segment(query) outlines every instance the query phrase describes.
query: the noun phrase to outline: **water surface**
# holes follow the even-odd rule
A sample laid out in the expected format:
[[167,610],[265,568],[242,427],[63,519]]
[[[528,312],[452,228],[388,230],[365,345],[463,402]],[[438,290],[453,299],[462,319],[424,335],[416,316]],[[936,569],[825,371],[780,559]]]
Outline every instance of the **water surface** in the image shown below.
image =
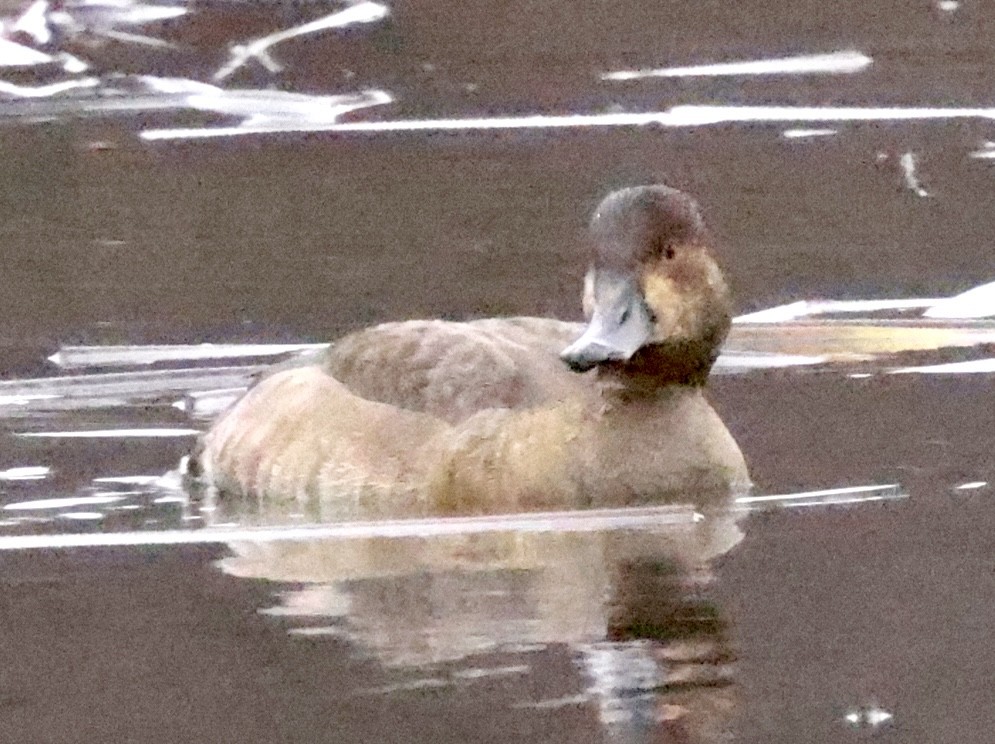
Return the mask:
[[[97,79],[62,96],[1,91],[0,290],[0,536],[219,529],[252,521],[247,514],[205,510],[159,476],[175,468],[211,415],[264,364],[295,351],[254,346],[240,355],[149,359],[152,344],[320,344],[369,323],[405,318],[528,314],[580,319],[581,242],[587,213],[607,189],[660,179],[699,196],[742,315],[711,384],[711,398],[745,453],[760,495],[894,483],[909,498],[777,509],[745,518],[743,541],[703,573],[640,532],[493,533],[446,544],[419,537],[405,549],[376,538],[333,547],[314,538],[204,546],[85,548],[2,553],[7,671],[0,682],[10,740],[219,740],[236,735],[244,741],[677,741],[838,742],[874,733],[895,741],[989,741],[995,703],[987,681],[995,656],[991,635],[993,355],[990,289],[961,294],[992,282],[992,26],[984,3],[863,3],[632,3],[576,11],[556,4],[398,3],[382,18],[283,40],[268,48],[279,73],[253,61],[215,80],[232,58],[230,46],[332,15],[342,6],[200,3],[183,16],[135,28],[175,47],[75,36],[63,48],[93,66],[86,72],[3,68],[3,79],[19,87]],[[209,138],[142,139],[142,132],[241,128]],[[96,358],[93,347],[138,346],[137,357]],[[368,90],[392,99],[345,112]],[[773,317],[753,313],[805,300]]]

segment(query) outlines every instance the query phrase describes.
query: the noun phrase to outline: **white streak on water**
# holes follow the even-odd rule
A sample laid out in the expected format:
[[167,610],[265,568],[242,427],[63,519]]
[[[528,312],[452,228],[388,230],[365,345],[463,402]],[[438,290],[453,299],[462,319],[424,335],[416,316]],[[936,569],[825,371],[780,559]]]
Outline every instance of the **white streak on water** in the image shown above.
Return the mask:
[[59,518],[75,520],[99,520],[103,519],[105,515],[99,512],[67,512],[57,515]]
[[899,159],[899,164],[902,171],[904,186],[920,197],[928,197],[929,194],[920,182],[916,172],[917,168],[917,158],[914,152],[909,151],[902,154]]
[[221,413],[231,405],[248,389],[245,385],[237,388],[226,388],[214,390],[190,392],[181,400],[174,402],[172,406],[194,417],[201,418],[211,418]]
[[924,317],[933,318],[975,318],[995,316],[995,281],[977,286],[957,295],[938,301],[925,311]]
[[[183,7],[176,7],[151,5],[140,2],[123,2],[119,0],[112,0],[108,2],[89,3],[93,8],[104,11],[101,25],[109,26],[126,25],[143,25],[179,17],[187,14],[188,10]],[[85,9],[87,4],[81,6]]]
[[34,401],[47,400],[55,399],[61,396],[54,394],[29,394],[21,395],[16,394],[12,395],[0,395],[0,406],[22,406],[27,405]]
[[691,127],[724,123],[847,122],[971,119],[995,119],[995,108],[851,107],[756,106],[686,105],[664,111],[591,114],[549,115],[539,114],[488,118],[404,120],[334,123],[312,122],[278,122],[263,126],[200,128],[146,129],[139,136],[148,141],[226,137],[256,134],[303,132],[363,133],[368,134],[405,132],[468,131],[602,127],[634,127],[652,125],[671,127]]
[[784,138],[791,139],[830,136],[837,134],[839,130],[828,128],[794,128],[785,130],[781,133]]
[[0,37],[0,67],[20,67],[41,65],[50,63],[54,61],[54,57],[31,47]]
[[978,489],[983,488],[988,485],[987,481],[972,481],[974,482],[969,482],[956,486],[956,490],[974,490]]
[[376,22],[386,17],[389,12],[388,7],[379,3],[367,1],[354,4],[342,10],[301,25],[280,31],[261,38],[234,45],[230,49],[230,60],[212,76],[215,81],[224,80],[254,58],[268,70],[272,72],[279,72],[284,68],[269,55],[270,47],[287,40],[315,32],[357,24]]
[[95,31],[98,35],[126,43],[138,44],[163,49],[173,49],[177,48],[177,44],[147,35],[121,31],[113,29]]
[[96,505],[116,503],[124,500],[124,495],[99,495],[97,496],[88,496],[46,499],[17,502],[4,505],[3,510],[36,510],[69,508],[79,506]]
[[182,428],[133,428],[127,429],[74,430],[70,431],[35,432],[14,432],[15,436],[35,438],[162,438],[196,436],[200,434],[201,430]]
[[772,369],[799,366],[810,366],[826,363],[829,359],[824,356],[800,355],[773,353],[755,353],[727,350],[718,357],[713,367],[716,372],[732,372],[744,370],[767,369]]
[[736,505],[748,507],[764,504],[781,504],[789,506],[799,506],[848,503],[856,503],[862,501],[900,499],[908,497],[899,484],[882,484],[817,490],[783,494],[740,497],[736,499]]
[[30,36],[37,44],[42,45],[48,44],[51,40],[52,34],[48,21],[47,13],[49,9],[48,0],[37,0],[27,7],[15,21],[11,27],[11,32],[21,32]]
[[995,119],[995,108],[941,107],[866,107],[852,106],[830,107],[795,106],[736,106],[714,105],[686,105],[673,107],[669,112],[668,124],[672,126],[689,126],[724,123],[767,123],[771,122],[890,121],[963,119],[974,118]]
[[164,496],[154,499],[153,503],[157,504],[174,503],[184,503],[187,501],[186,497],[177,495],[172,495],[168,496]]
[[758,311],[734,318],[733,323],[782,323],[814,315],[863,312],[868,313],[890,310],[899,310],[929,308],[945,300],[938,298],[911,298],[909,299],[883,300],[819,300],[813,301],[803,300]]
[[950,363],[898,368],[890,370],[890,374],[907,374],[911,373],[926,374],[986,374],[995,373],[995,358],[980,359]]
[[43,479],[49,475],[52,470],[47,466],[21,466],[0,471],[0,481],[11,481],[34,480]]
[[348,636],[341,628],[333,626],[308,626],[306,627],[292,628],[287,631],[288,635],[307,636]]
[[894,718],[893,714],[876,706],[869,707],[852,711],[846,714],[844,718],[847,722],[855,726],[865,726],[872,729],[890,721]]
[[587,705],[590,701],[592,697],[588,694],[576,694],[557,698],[543,700],[536,702],[521,702],[513,704],[513,708],[557,709],[564,707],[568,707]]
[[354,111],[390,103],[395,100],[390,93],[377,89],[368,89],[356,93],[322,96],[281,91],[259,90],[226,90],[217,88],[213,91],[199,91],[188,96],[185,103],[190,108],[235,116],[245,117],[239,127],[255,128],[261,126],[286,124],[297,125],[304,123],[326,124],[335,123],[344,115]]
[[433,677],[415,680],[395,683],[374,688],[367,688],[359,690],[357,694],[390,694],[401,692],[445,687],[451,685],[451,681]]
[[215,344],[206,343],[186,345],[75,346],[64,346],[47,359],[63,369],[111,366],[143,366],[162,362],[189,361],[272,356],[327,348],[328,344],[299,343],[295,344]]
[[[617,529],[660,531],[689,529],[706,518],[689,505],[668,505],[652,507],[493,515],[486,516],[347,522],[297,526],[210,528],[195,530],[179,530],[14,536],[0,537],[0,550],[52,548],[270,542],[291,540],[429,537],[500,532],[549,533],[597,532]],[[849,487],[777,495],[742,497],[735,500],[739,509],[751,509],[764,504],[791,508],[829,504],[847,504],[908,498],[898,484]],[[180,497],[164,497],[155,503],[164,503],[165,499],[184,500]],[[200,517],[183,517],[192,520]]]
[[650,112],[644,113],[580,114],[562,115],[536,115],[464,119],[402,120],[367,122],[329,123],[288,122],[259,126],[169,129],[151,129],[142,131],[139,136],[146,140],[192,139],[289,132],[385,133],[392,132],[494,130],[519,129],[568,128],[603,126],[641,126],[649,124],[670,125],[668,112]]
[[153,485],[159,481],[162,477],[161,475],[130,475],[126,476],[111,476],[94,478],[93,483],[113,483],[133,485]]
[[505,676],[527,674],[532,670],[528,665],[509,665],[511,666],[493,667],[485,667],[460,670],[453,672],[453,678],[471,680],[499,676]]
[[255,374],[265,369],[266,365],[246,365],[242,366],[210,367],[120,372],[8,380],[0,381],[0,405],[30,405],[32,401],[42,401],[61,397],[74,398],[155,398],[166,394],[247,385]]
[[39,86],[22,86],[0,80],[0,93],[20,98],[46,98],[75,89],[88,88],[93,88],[99,85],[99,80],[94,77],[78,80],[71,80]]
[[288,540],[426,537],[499,532],[557,533],[570,532],[592,532],[616,529],[672,530],[692,527],[701,517],[690,505],[498,515],[489,516],[332,523],[321,525],[253,528],[116,532],[100,534],[66,534],[13,536],[0,538],[0,550],[46,548],[194,544],[240,542],[267,542]]
[[859,72],[872,64],[873,60],[865,54],[850,50],[823,54],[801,55],[789,57],[665,68],[615,71],[602,74],[601,80],[621,81],[657,77],[680,77],[801,74],[846,74]]

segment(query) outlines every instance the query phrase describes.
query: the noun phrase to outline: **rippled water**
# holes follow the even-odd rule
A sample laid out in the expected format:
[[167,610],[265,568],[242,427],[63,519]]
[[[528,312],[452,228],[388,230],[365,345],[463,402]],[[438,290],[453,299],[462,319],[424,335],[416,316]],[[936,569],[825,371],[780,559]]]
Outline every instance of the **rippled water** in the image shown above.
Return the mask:
[[[222,694],[236,712],[223,725],[243,740],[552,741],[834,741],[876,734],[898,741],[990,741],[991,583],[995,305],[993,247],[990,7],[979,3],[636,3],[575,9],[555,4],[166,3],[161,17],[135,25],[125,15],[152,7],[70,4],[56,44],[11,34],[17,11],[9,2],[0,53],[0,258],[0,545],[4,550],[11,671],[0,682],[12,740],[149,739],[156,720],[179,738],[211,739]],[[236,503],[190,500],[173,472],[200,429],[268,363],[316,348],[345,331],[387,319],[532,314],[579,318],[579,243],[588,211],[610,187],[659,179],[696,193],[719,240],[720,260],[736,291],[740,316],[711,382],[711,398],[746,455],[758,492],[741,506],[744,541],[704,569],[694,513],[555,515],[543,523],[362,525],[356,534]],[[103,699],[90,674],[131,702],[87,715]],[[57,700],[74,700],[76,729],[61,722]],[[133,547],[40,551],[38,545],[98,546],[116,541]],[[186,712],[157,720],[160,697]],[[144,686],[127,683],[140,664],[149,664]],[[346,690],[329,699],[323,678]]]

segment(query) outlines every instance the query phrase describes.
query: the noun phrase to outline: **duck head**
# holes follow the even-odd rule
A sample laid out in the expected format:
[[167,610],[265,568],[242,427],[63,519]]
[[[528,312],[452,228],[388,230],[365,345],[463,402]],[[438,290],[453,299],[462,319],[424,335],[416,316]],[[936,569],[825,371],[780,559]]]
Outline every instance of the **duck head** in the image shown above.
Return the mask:
[[582,336],[561,352],[561,358],[573,371],[582,372],[597,367],[600,373],[619,379],[660,384],[678,383],[703,384],[731,324],[731,305],[727,286],[709,248],[710,240],[696,201],[685,193],[661,184],[626,188],[609,194],[598,206],[589,224],[594,254],[584,282],[584,310],[588,325]]

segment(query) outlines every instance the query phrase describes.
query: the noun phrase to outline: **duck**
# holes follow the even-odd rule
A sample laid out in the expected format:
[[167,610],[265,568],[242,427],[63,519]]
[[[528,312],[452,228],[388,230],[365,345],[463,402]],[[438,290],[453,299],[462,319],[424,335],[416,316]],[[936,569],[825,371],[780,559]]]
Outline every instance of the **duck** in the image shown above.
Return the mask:
[[670,186],[655,184],[621,188],[604,197],[590,219],[582,304],[586,323],[528,317],[489,318],[465,321],[411,320],[385,323],[347,335],[313,358],[277,368],[262,377],[209,428],[194,451],[189,472],[222,495],[279,505],[326,519],[374,519],[687,504],[704,511],[727,510],[735,496],[750,489],[748,469],[738,445],[705,396],[705,383],[731,325],[731,293],[712,253],[711,238],[694,197]]

